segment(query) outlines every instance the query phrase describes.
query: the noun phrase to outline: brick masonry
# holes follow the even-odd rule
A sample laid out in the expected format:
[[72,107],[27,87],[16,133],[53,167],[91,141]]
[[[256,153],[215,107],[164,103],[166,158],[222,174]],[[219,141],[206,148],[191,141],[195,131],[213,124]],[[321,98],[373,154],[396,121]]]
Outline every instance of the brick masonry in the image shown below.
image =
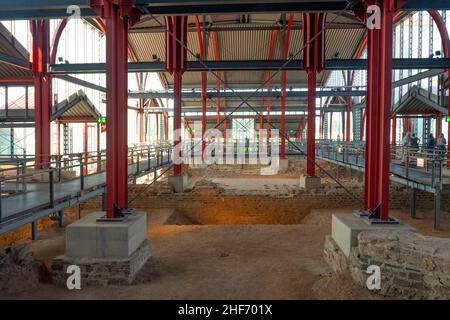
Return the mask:
[[122,285],[127,285],[132,283],[140,269],[143,267],[150,257],[149,241],[145,240],[141,245],[129,258],[75,258],[64,256],[55,257],[52,262],[53,282],[58,285],[65,286],[69,275],[66,271],[69,265],[78,265],[81,270],[81,285],[91,286]]
[[369,265],[376,265],[380,267],[381,273],[381,290],[373,291],[384,296],[405,299],[450,299],[450,239],[424,236],[418,233],[405,231],[371,231],[361,232],[358,237],[358,246],[353,248],[348,260],[330,236],[325,239],[324,254],[325,259],[336,273],[349,272],[356,283],[366,288],[367,277],[366,270]]
[[[165,208],[174,209],[201,224],[250,224],[255,223],[292,224],[301,223],[302,219],[314,209],[354,209],[362,206],[355,199],[341,188],[334,187],[305,191],[297,187],[287,194],[278,194],[274,192],[268,192],[264,194],[247,194],[225,191],[216,186],[195,188],[190,192],[179,194],[174,194],[163,180],[147,190],[145,185],[132,185],[129,189],[129,198],[132,199],[139,195],[136,200],[132,203],[132,207],[150,210]],[[390,209],[408,210],[410,203],[410,191],[402,186],[392,185],[390,196]],[[433,196],[429,193],[417,191],[417,209],[432,209],[434,204]],[[101,198],[97,197],[83,204],[83,209],[98,209],[101,205]],[[359,187],[350,189],[359,199],[363,199],[363,190]],[[448,210],[449,206],[448,197],[442,197],[441,210]]]

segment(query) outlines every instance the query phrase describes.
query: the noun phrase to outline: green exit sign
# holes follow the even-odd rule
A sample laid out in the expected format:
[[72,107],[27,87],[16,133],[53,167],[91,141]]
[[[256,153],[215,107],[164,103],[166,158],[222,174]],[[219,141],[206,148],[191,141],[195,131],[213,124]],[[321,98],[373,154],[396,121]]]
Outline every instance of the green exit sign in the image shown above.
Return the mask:
[[450,122],[450,116],[446,116],[445,118],[445,122]]
[[97,120],[98,123],[105,124],[106,122],[106,117],[98,117]]

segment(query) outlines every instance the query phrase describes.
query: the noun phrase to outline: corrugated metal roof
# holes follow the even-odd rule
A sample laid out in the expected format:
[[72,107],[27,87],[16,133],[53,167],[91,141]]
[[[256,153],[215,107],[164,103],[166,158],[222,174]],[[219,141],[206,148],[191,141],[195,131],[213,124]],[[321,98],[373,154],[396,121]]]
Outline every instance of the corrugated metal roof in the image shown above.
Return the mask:
[[[29,55],[25,48],[19,42],[9,31],[1,22],[0,24],[0,53],[4,54],[13,58],[29,61]],[[0,78],[6,79],[11,78],[22,78],[25,80],[30,80],[32,75],[31,70],[24,69],[4,62],[0,62]]]
[[62,101],[55,106],[53,111],[52,120],[57,119],[65,120],[84,119],[89,118],[93,121],[96,121],[97,118],[101,116],[101,114],[96,108],[83,91],[79,90],[77,93],[73,94],[67,99]]
[[436,101],[436,96],[433,94],[429,94],[428,90],[423,89],[416,86],[413,86],[407,93],[403,95],[399,102],[393,108],[393,113],[397,114],[410,115],[423,115],[444,114],[448,114],[448,110],[444,107],[439,105]]
[[23,81],[31,81],[32,79],[32,74],[31,70],[28,70],[18,67],[6,63],[0,62],[0,79],[4,79],[13,78],[17,80],[19,79],[23,79]]
[[[272,28],[279,28],[280,14],[251,14],[247,23],[240,23],[242,15],[215,15],[206,17],[207,28],[216,28],[222,31],[216,31],[220,60],[264,60],[269,59],[269,50],[272,33]],[[353,57],[366,31],[354,16],[337,16],[333,14],[327,14],[327,23],[333,23],[326,32],[326,57],[347,59]],[[129,38],[130,43],[139,61],[153,61],[153,55],[165,62],[165,35],[162,28],[164,22],[159,16],[158,21],[148,16],[132,28],[142,30],[142,32],[130,33]],[[262,71],[237,72],[226,72],[227,83],[233,87],[254,87],[260,85],[262,81]],[[294,17],[294,28],[291,32],[291,37],[288,56],[292,56],[296,59],[303,59],[303,36],[301,28],[302,15],[297,13]],[[198,38],[195,28],[194,17],[189,17],[188,22],[190,28],[188,34],[188,61],[197,61],[196,55],[200,53]],[[183,75],[183,85],[199,88],[201,84],[201,73],[188,72]],[[306,86],[307,80],[304,72],[288,72],[288,85],[299,86]],[[278,31],[273,56],[274,60],[282,58],[282,34]],[[208,35],[208,55],[206,60],[215,60],[212,37]],[[214,76],[208,75],[208,86],[215,86],[216,80]],[[274,86],[281,85],[280,77],[276,77],[271,81]],[[173,83],[173,79],[169,74],[165,73],[170,87]],[[338,28],[339,23],[343,28]],[[202,17],[198,18],[202,23]],[[322,80],[320,75],[318,81]],[[154,30],[148,32],[144,30]]]

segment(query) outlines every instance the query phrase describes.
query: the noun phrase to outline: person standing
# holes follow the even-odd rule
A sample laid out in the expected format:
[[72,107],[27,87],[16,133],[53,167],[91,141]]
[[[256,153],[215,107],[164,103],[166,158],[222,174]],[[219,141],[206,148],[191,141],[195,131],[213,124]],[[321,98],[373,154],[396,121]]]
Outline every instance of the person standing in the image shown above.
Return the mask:
[[420,140],[414,133],[411,135],[410,144],[411,148],[412,148],[416,151],[417,151],[419,147]]
[[436,146],[436,142],[434,137],[432,133],[430,133],[429,136],[428,140],[427,145],[428,152],[432,152],[433,150]]
[[445,153],[447,146],[447,142],[443,133],[440,133],[440,134],[437,141],[437,147],[440,153],[443,154]]

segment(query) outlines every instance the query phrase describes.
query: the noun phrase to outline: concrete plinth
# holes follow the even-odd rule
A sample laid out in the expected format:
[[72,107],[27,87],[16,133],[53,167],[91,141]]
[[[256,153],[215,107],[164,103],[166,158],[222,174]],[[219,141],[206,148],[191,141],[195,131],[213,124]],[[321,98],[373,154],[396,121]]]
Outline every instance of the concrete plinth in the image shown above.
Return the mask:
[[320,177],[301,176],[300,179],[300,188],[307,190],[313,189],[317,189],[321,187],[321,184]]
[[380,230],[416,231],[413,227],[405,224],[400,221],[399,224],[389,225],[372,225],[366,222],[367,217],[360,217],[353,213],[344,213],[340,214],[332,214],[332,238],[336,243],[345,255],[347,257],[349,257],[352,247],[358,246],[357,236],[363,231]]
[[170,176],[168,180],[169,184],[173,189],[175,192],[176,193],[181,193],[185,192],[188,188],[188,176],[186,175],[182,175],[178,176]]
[[279,171],[286,171],[288,169],[289,165],[289,160],[287,159],[280,159],[279,162]]
[[97,219],[104,216],[105,212],[95,212],[66,227],[66,254],[55,258],[52,265],[55,275],[54,280],[59,283],[65,283],[67,277],[66,270],[69,265],[76,265],[80,267],[82,284],[89,285],[124,284],[130,284],[149,258],[150,254],[147,236],[147,216],[145,212],[139,212],[129,216],[124,222],[98,222]]

